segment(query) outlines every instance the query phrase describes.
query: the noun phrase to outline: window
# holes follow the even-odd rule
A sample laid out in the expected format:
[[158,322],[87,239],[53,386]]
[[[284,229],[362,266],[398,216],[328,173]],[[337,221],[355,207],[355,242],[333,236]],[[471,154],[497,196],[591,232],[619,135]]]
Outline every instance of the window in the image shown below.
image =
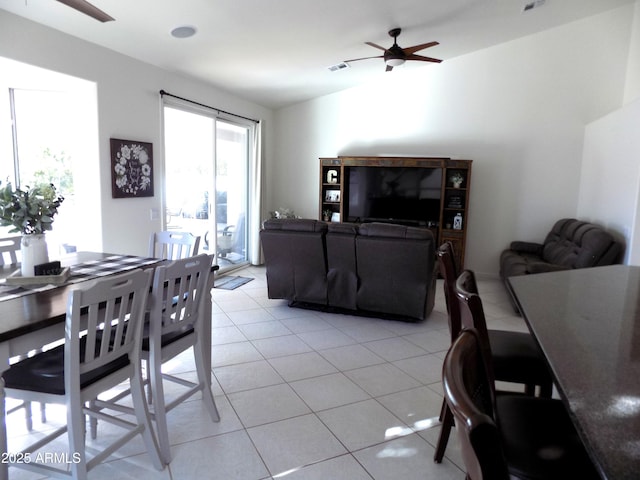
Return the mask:
[[[96,186],[99,171],[97,152],[97,110],[95,84],[79,79],[12,61],[0,57],[0,68],[4,72],[0,83],[0,149],[0,179],[3,185],[9,180],[14,186],[26,187],[41,182],[52,182],[65,199],[54,222],[53,230],[46,233],[50,256],[55,257],[71,248],[100,249],[100,217],[95,213],[99,200],[99,190]],[[0,227],[0,235],[7,235],[11,227]],[[77,229],[78,219],[82,219],[83,229]]]
[[201,252],[215,253],[221,270],[233,268],[248,263],[247,247],[248,179],[250,125],[245,125],[220,118],[215,113],[195,111],[165,106],[164,112],[165,160],[165,228],[190,232],[201,237]]

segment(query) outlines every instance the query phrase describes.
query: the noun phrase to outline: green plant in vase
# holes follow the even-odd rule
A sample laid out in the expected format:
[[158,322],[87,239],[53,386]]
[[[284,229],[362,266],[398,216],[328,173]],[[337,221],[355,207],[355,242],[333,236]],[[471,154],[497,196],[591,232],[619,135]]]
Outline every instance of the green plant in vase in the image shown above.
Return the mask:
[[54,216],[58,213],[58,209],[64,200],[64,197],[58,194],[53,184],[41,183],[31,187],[27,186],[24,190],[19,188],[13,189],[12,184],[8,181],[4,187],[0,186],[0,225],[13,227],[8,231],[22,234],[21,249],[21,269],[23,277],[33,275],[33,266],[39,264],[48,262],[48,255],[44,235],[46,231],[52,230]]
[[454,187],[455,188],[460,188],[464,180],[464,178],[462,174],[458,172],[454,172],[449,178],[450,181]]

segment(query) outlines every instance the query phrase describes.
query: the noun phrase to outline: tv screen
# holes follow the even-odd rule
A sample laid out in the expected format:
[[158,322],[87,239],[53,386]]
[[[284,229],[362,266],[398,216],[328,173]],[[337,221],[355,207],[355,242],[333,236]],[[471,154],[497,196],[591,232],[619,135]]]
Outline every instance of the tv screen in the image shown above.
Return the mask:
[[354,166],[345,168],[345,218],[351,222],[383,222],[422,226],[427,226],[439,222],[442,169],[413,167],[377,167]]

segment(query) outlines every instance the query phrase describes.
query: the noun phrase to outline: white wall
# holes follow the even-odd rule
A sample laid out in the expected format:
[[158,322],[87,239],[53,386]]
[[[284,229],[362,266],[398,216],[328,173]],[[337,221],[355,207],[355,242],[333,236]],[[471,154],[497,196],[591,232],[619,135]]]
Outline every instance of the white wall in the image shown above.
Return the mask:
[[584,155],[578,213],[581,218],[601,224],[621,234],[626,244],[624,263],[640,265],[640,249],[639,214],[638,207],[640,187],[640,137],[637,132],[640,121],[640,97],[637,100],[587,126],[585,136]]
[[[397,70],[382,74],[378,82],[289,107],[276,112],[276,163],[270,183],[269,207],[290,207],[303,216],[318,217],[318,157],[342,155],[438,155],[474,159],[466,266],[484,274],[497,274],[499,253],[514,239],[540,241],[557,218],[577,215],[584,128],[586,124],[620,107],[622,103],[634,6],[627,6],[606,13],[425,68]],[[350,74],[348,69],[335,74]]]
[[640,0],[637,0],[635,4],[635,11],[633,17],[633,33],[631,39],[625,90],[625,103],[628,103],[640,97]]
[[640,1],[637,1],[630,15],[633,21],[624,94],[624,107],[590,123],[585,130],[584,150],[578,212],[579,217],[601,224],[618,234],[626,246],[623,262],[629,264],[640,264],[640,138],[637,133],[640,123]]
[[[245,116],[264,120],[263,131],[268,138],[270,134],[272,111],[222,91],[140,62],[0,10],[0,56],[93,81],[97,84],[98,100],[98,143],[92,152],[88,152],[87,159],[100,158],[99,177],[95,179],[94,189],[99,189],[99,201],[95,206],[96,214],[102,221],[101,249],[116,253],[147,254],[149,233],[160,228],[160,220],[150,220],[151,208],[160,211],[162,184],[161,169],[162,157],[159,89]],[[111,199],[110,138],[121,138],[154,143],[155,196],[151,198]],[[265,157],[270,158],[271,145],[265,141]],[[86,226],[80,221],[78,229]]]

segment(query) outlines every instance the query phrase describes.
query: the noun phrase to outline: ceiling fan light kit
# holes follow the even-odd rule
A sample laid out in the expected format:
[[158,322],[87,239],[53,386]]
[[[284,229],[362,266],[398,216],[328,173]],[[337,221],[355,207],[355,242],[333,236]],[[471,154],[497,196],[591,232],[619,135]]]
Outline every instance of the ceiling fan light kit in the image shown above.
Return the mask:
[[439,64],[442,60],[415,54],[419,51],[440,44],[435,41],[406,48],[401,48],[397,43],[397,38],[401,32],[401,28],[394,28],[387,33],[394,39],[393,45],[387,49],[371,42],[364,42],[368,45],[384,51],[383,55],[346,60],[342,63],[346,63],[373,58],[383,58],[386,65],[386,71],[390,71],[395,67],[402,65],[408,60],[431,62]]
[[385,64],[392,67],[396,67],[401,65],[405,63],[405,60],[401,58],[386,58],[385,60]]

